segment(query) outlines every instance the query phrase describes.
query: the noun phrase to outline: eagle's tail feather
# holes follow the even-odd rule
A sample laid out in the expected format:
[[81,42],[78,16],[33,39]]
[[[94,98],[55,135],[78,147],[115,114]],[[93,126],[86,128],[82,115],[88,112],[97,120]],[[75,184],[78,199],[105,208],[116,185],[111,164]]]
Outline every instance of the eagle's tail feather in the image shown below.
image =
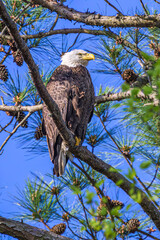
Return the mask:
[[59,172],[59,176],[63,175],[65,168],[67,160],[66,157],[67,159],[67,153],[68,149],[67,149],[65,144],[63,143],[65,142],[62,142],[60,151],[58,159],[58,164]]
[[58,166],[59,176],[63,175],[63,172],[64,174],[66,163],[67,165],[68,157],[71,161],[73,158],[72,154],[68,151],[68,148],[64,142],[62,140],[62,142],[59,155],[58,160]]

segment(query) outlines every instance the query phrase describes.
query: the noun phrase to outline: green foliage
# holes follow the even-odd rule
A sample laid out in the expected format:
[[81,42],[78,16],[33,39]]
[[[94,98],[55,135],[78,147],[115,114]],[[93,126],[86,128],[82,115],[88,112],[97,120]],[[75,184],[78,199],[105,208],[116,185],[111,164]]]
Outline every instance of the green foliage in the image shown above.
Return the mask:
[[51,194],[51,186],[54,182],[50,182],[50,183],[46,185],[43,180],[39,181],[38,182],[36,178],[34,182],[32,182],[28,179],[26,182],[26,186],[25,186],[24,190],[20,191],[19,189],[19,199],[17,196],[16,200],[18,201],[17,204],[21,207],[27,212],[23,214],[22,213],[21,218],[38,221],[38,222],[45,221],[46,223],[49,222],[54,219],[57,219],[58,216],[57,211],[59,207],[58,208],[57,200],[54,195]]

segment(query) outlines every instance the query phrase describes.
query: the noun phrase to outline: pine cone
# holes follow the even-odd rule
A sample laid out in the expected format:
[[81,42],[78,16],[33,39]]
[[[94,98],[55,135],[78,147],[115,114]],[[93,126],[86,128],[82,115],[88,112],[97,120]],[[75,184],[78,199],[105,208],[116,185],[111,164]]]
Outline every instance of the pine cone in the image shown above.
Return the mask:
[[120,148],[123,154],[130,160],[131,158],[130,149],[132,148],[130,146],[124,145],[124,146]]
[[8,80],[8,72],[6,66],[2,64],[0,64],[0,79],[5,82],[6,81]]
[[23,62],[23,57],[21,51],[18,49],[16,44],[14,40],[8,40],[8,44],[11,48],[12,53],[14,60],[18,66],[22,66]]
[[6,114],[9,116],[16,116],[17,112],[13,111],[6,111]]
[[130,219],[126,224],[127,230],[129,233],[133,233],[137,230],[140,225],[140,221],[137,219]]
[[101,221],[105,219],[108,214],[107,210],[106,203],[105,203],[101,200],[100,204],[97,209],[97,215],[98,213],[97,220]]
[[[19,124],[25,117],[25,113],[23,112],[18,112],[16,116],[16,118]],[[21,127],[26,128],[28,127],[28,122],[26,119],[21,126]]]
[[135,82],[138,76],[132,69],[127,69],[122,73],[122,77],[127,83],[131,84]]
[[59,224],[58,224],[52,227],[51,231],[55,233],[56,234],[60,235],[63,234],[66,228],[66,224],[62,223],[61,223]]
[[36,129],[34,136],[36,140],[38,140],[43,137],[42,124],[40,124]]
[[18,51],[13,52],[15,51],[12,51],[12,54],[14,58],[14,63],[15,61],[18,66],[22,66],[23,62],[23,58],[22,54],[20,50],[16,50]]
[[54,195],[58,195],[59,194],[59,190],[58,187],[53,187],[51,191],[51,194]]
[[92,146],[96,145],[97,141],[97,135],[95,133],[94,135],[90,135],[88,140],[88,144],[90,144]]
[[157,59],[158,58],[160,57],[160,48],[158,46],[156,49],[155,47],[154,54]]
[[111,208],[119,206],[120,206],[122,209],[124,205],[123,202],[122,202],[118,200],[111,200],[109,204]]

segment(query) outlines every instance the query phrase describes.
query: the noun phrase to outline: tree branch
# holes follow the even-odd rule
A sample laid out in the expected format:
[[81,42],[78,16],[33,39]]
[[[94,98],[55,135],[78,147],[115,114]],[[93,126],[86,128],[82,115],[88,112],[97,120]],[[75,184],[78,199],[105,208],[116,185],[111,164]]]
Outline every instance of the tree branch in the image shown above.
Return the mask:
[[[3,20],[7,26],[10,30],[17,44],[23,55],[24,59],[28,66],[30,71],[31,76],[40,96],[44,101],[48,108],[51,113],[53,119],[62,137],[69,147],[69,149],[76,157],[81,159],[92,167],[92,168],[111,179],[116,185],[119,180],[122,180],[120,187],[130,196],[130,190],[133,189],[135,193],[139,192],[141,194],[142,198],[141,202],[139,203],[145,212],[150,217],[159,230],[160,228],[160,214],[158,210],[150,199],[146,195],[142,190],[135,186],[115,169],[110,165],[106,163],[87,150],[87,147],[75,147],[75,141],[71,132],[67,128],[62,118],[59,108],[55,102],[48,93],[40,77],[37,65],[35,64],[27,46],[23,40],[20,36],[15,24],[11,19],[6,10],[4,5],[1,0],[0,1],[0,14]],[[49,4],[53,4],[53,2],[48,2]]]
[[15,112],[21,112],[23,111],[32,112],[32,113],[39,110],[42,110],[43,106],[42,104],[38,104],[40,105],[30,106],[24,106],[20,105],[18,106],[14,106],[0,105],[0,110],[4,111]]
[[54,1],[40,0],[33,0],[33,4],[38,4],[44,7],[49,9],[49,10],[57,12],[61,17],[69,20],[73,20],[77,22],[85,23],[87,25],[91,25],[107,27],[156,27],[160,27],[160,14],[155,15],[151,15],[143,16],[145,15],[127,16],[104,16],[99,14],[89,13],[85,13],[77,11],[71,8],[69,8],[65,6]]
[[52,232],[47,231],[42,229],[31,226],[27,224],[23,223],[13,220],[8,219],[1,217],[0,218],[0,233],[15,237],[16,238],[17,238],[20,240],[34,240],[32,239],[41,240],[72,240],[72,239],[58,235]]

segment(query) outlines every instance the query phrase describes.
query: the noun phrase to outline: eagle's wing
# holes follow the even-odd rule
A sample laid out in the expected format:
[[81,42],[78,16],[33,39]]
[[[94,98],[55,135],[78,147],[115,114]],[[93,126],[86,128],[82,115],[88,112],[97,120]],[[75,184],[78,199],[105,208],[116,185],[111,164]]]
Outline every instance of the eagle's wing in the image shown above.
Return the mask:
[[[56,69],[47,85],[47,89],[52,98],[54,99],[58,106],[61,112],[63,119],[66,123],[67,127],[79,138],[81,139],[81,145],[84,140],[88,122],[89,122],[92,116],[94,107],[94,90],[90,75],[87,69],[81,65],[73,68],[62,65]],[[43,116],[45,129],[47,137],[47,141],[49,150],[50,157],[54,165],[54,173],[58,176],[63,174],[65,165],[67,160],[67,157],[62,139],[54,122],[45,104],[44,103],[43,112]]]
[[[68,68],[64,70],[65,66],[61,66],[56,69],[47,85],[47,89],[52,98],[54,99],[58,106],[61,112],[63,120],[66,121],[66,116],[68,108],[68,98],[70,90],[70,84],[68,80],[70,77],[70,72]],[[58,176],[58,159],[61,147],[62,139],[60,136],[57,128],[46,105],[44,103],[43,110],[43,128],[45,129],[47,140],[48,147],[51,160],[54,164],[54,171]]]
[[71,87],[70,96],[68,104],[68,109],[66,117],[67,126],[77,137],[81,139],[81,143],[82,143],[85,137],[87,126],[91,119],[93,114],[95,97],[94,89],[89,72],[86,68],[80,65],[72,69],[73,82],[71,82]]

